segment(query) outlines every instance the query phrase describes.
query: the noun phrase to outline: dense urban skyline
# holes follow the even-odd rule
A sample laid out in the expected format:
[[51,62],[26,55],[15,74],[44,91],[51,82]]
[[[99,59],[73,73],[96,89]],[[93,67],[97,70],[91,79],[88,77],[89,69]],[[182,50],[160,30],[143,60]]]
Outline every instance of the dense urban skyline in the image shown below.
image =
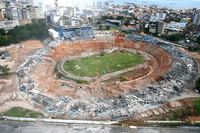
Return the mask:
[[[177,9],[189,8],[193,8],[197,7],[196,8],[200,7],[200,0],[170,0],[166,1],[158,0],[118,0],[113,2],[117,3],[120,4],[120,3],[129,2],[138,4],[143,5],[150,5],[154,4],[158,5],[162,7],[167,7]],[[76,0],[59,0],[59,5],[63,5],[67,6],[67,5],[71,6],[78,5],[91,4],[95,1],[96,3],[97,1],[104,2],[109,0],[86,0],[82,1]],[[36,0],[39,2],[43,2],[44,4],[48,4],[52,5],[54,4],[54,0]]]

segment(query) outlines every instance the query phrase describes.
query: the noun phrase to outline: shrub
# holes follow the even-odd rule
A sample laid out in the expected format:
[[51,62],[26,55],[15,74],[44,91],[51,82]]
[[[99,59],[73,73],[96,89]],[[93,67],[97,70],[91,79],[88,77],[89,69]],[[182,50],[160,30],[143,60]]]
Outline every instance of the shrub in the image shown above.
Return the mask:
[[0,76],[6,76],[10,74],[10,67],[9,69],[7,65],[5,66],[0,65]]
[[75,81],[80,84],[88,84],[88,81],[80,80]]
[[181,40],[185,38],[184,35],[183,35],[179,33],[171,35],[164,35],[160,36],[164,39],[165,39],[169,41],[176,42]]
[[200,99],[196,100],[194,103],[194,107],[197,114],[200,115]]

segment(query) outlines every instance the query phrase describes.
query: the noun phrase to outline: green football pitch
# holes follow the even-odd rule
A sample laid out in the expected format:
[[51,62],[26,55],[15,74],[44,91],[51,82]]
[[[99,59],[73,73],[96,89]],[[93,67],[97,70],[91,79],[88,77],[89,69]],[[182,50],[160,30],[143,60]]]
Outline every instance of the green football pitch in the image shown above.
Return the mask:
[[85,77],[93,77],[97,76],[102,75],[113,72],[132,67],[144,63],[144,57],[139,54],[134,54],[129,52],[123,51],[116,51],[112,53],[107,53],[99,55],[95,55],[78,59],[70,61],[68,61],[64,63],[64,67],[65,71],[70,73],[74,75]]

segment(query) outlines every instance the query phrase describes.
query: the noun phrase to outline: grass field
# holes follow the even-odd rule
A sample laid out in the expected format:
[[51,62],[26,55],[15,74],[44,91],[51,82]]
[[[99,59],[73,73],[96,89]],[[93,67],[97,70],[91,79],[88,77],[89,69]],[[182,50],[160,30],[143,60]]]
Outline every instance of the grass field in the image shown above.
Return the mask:
[[65,71],[66,71],[72,74],[79,76],[89,77],[93,77],[109,73],[121,70],[127,68],[128,68],[144,63],[144,57],[138,54],[135,54],[124,51],[119,51],[115,52],[107,54],[96,55],[83,58],[75,60],[70,61],[65,63],[64,66]]
[[42,114],[31,110],[26,109],[19,107],[15,107],[9,110],[2,115],[6,116],[19,117],[36,118],[40,118],[38,117],[43,116]]

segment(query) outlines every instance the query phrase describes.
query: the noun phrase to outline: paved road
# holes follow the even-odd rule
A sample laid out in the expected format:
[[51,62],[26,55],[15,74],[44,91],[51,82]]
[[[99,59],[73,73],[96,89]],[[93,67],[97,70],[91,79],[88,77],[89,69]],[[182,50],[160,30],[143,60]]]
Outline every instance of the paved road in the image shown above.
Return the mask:
[[142,127],[134,129],[124,128],[123,128],[116,126],[91,125],[83,124],[85,125],[65,124],[61,124],[57,125],[55,122],[55,124],[39,123],[32,123],[12,122],[6,122],[1,121],[0,124],[0,133],[200,133],[200,127],[198,128],[157,128],[153,127],[153,128]]

